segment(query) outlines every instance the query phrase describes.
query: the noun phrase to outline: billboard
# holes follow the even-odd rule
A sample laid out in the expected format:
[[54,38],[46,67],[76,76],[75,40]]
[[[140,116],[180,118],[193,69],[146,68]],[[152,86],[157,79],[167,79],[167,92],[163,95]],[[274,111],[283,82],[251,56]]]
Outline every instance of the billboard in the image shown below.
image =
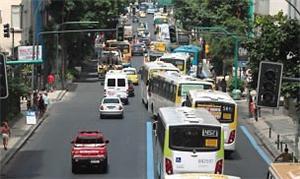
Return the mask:
[[[18,49],[18,60],[21,61],[39,60],[42,60],[42,47],[40,44],[37,49],[37,45],[35,48],[34,53],[33,55],[33,46],[19,46]],[[37,57],[35,56],[37,53]]]

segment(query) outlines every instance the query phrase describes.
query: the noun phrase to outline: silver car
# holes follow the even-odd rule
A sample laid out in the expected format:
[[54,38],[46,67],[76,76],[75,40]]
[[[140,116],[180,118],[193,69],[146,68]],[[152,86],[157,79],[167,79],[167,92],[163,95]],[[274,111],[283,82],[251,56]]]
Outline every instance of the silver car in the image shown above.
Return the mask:
[[109,96],[110,97],[105,97],[103,98],[99,107],[100,117],[102,119],[106,116],[108,117],[113,116],[117,116],[121,118],[123,118],[123,112],[124,108],[120,98],[119,97]]

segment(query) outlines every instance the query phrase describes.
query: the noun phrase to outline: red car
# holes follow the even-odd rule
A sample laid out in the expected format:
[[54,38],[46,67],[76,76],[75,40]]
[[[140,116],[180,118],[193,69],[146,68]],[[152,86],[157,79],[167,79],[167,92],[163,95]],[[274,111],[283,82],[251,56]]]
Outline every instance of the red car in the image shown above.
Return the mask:
[[78,134],[72,142],[71,141],[72,147],[71,151],[72,165],[72,171],[73,173],[77,173],[81,168],[91,168],[99,170],[99,172],[103,172],[105,173],[107,172],[108,162],[108,158],[107,145],[109,142],[109,140],[106,140],[102,132],[98,131],[82,131],[78,133]]

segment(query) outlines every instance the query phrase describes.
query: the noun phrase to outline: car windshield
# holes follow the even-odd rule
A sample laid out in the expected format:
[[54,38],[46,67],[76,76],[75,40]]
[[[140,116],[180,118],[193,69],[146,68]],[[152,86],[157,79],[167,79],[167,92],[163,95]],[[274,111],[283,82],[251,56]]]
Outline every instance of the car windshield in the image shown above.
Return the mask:
[[119,99],[115,98],[107,98],[103,100],[103,102],[104,104],[109,103],[119,103]]
[[80,136],[79,138],[78,136],[75,142],[77,144],[99,144],[104,143],[103,139],[98,137],[98,138],[93,137],[89,136]]

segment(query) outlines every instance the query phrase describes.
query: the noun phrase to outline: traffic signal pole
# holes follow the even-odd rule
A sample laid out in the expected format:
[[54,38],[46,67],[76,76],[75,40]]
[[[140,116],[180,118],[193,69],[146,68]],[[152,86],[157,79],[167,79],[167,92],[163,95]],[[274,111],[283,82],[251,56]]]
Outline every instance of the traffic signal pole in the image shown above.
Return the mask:
[[[226,34],[224,35],[231,36],[233,38],[234,42],[234,88],[233,92],[235,92],[236,93],[238,88],[237,85],[238,81],[237,77],[238,63],[238,49],[240,38],[236,35],[225,30],[225,28],[221,27],[196,27],[197,33],[198,35],[200,32],[201,31],[207,31],[222,32]],[[236,98],[236,95],[233,95],[233,98]]]

